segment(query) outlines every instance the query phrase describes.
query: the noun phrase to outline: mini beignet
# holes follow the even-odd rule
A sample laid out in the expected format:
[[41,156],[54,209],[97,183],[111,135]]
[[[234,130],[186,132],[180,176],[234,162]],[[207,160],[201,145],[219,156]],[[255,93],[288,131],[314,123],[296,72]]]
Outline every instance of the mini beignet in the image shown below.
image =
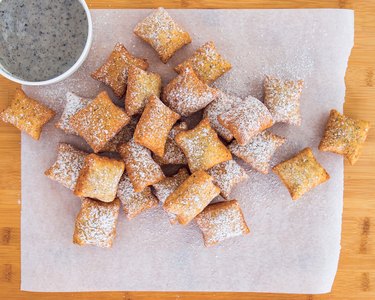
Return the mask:
[[343,155],[347,158],[351,165],[355,164],[360,155],[362,147],[367,137],[370,127],[370,123],[366,121],[353,119],[346,116],[333,109],[330,114],[326,127],[324,135],[319,146],[319,150],[323,151],[327,151]]
[[221,125],[228,129],[233,135],[239,145],[245,145],[256,135],[262,131],[272,126],[273,122],[271,114],[263,103],[257,99],[249,95],[244,101],[236,103],[231,110],[225,112],[218,116],[218,119]]
[[213,183],[219,187],[221,191],[220,193],[223,198],[228,199],[232,190],[235,186],[248,178],[248,176],[244,169],[233,160],[230,160],[216,165],[206,172],[213,177]]
[[186,67],[191,66],[198,77],[201,81],[205,83],[210,84],[227,72],[231,69],[231,64],[219,54],[217,50],[213,41],[209,41],[196,50],[192,57],[175,67],[175,71],[179,73]]
[[264,99],[264,103],[270,112],[275,123],[278,122],[284,122],[293,125],[301,126],[300,100],[304,83],[304,80],[283,80],[271,76],[267,76],[264,83],[264,90],[265,94]]
[[158,54],[162,62],[165,63],[174,55],[174,53],[185,45],[191,43],[191,38],[188,32],[184,31],[171,17],[164,8],[160,7],[154,11],[142,21],[135,26],[134,31],[135,34],[150,45]]
[[55,127],[60,129],[64,131],[65,133],[78,135],[78,134],[71,125],[70,122],[71,117],[76,113],[87,105],[91,100],[80,97],[74,94],[75,93],[68,92],[66,95],[66,100],[64,109],[62,114],[59,120],[55,125]]
[[268,131],[263,131],[251,139],[248,144],[242,146],[237,143],[237,141],[233,141],[228,147],[231,152],[236,156],[240,158],[248,164],[257,171],[264,174],[268,174],[270,166],[270,162],[274,154],[279,147],[284,143],[286,139],[282,137],[276,135]]
[[137,114],[141,114],[149,99],[151,95],[153,95],[159,98],[161,90],[161,78],[159,74],[148,72],[134,66],[130,66],[128,70],[127,90],[125,100],[125,109],[126,113],[130,116]]
[[120,202],[117,198],[113,202],[106,203],[96,200],[88,198],[83,198],[81,204],[81,209],[76,219],[73,237],[73,243],[81,246],[84,245],[92,245],[105,248],[109,248],[112,246],[116,233],[116,228],[120,207]]
[[117,192],[117,196],[121,201],[123,205],[123,209],[128,219],[132,219],[144,211],[156,206],[158,205],[158,201],[152,193],[150,187],[146,187],[140,192],[135,192],[132,184],[128,176],[124,174],[120,180]]
[[170,131],[175,122],[180,118],[180,115],[174,112],[165,105],[155,96],[151,95],[148,101],[134,132],[134,141],[139,144],[147,148],[160,157],[163,157],[165,152],[165,145]]
[[81,197],[87,197],[97,199],[106,202],[110,202],[114,200],[117,192],[118,184],[124,171],[125,165],[123,161],[99,156],[95,154],[90,154],[85,157],[84,164],[81,170],[74,190],[74,194]]
[[187,224],[197,215],[220,193],[220,189],[212,183],[213,178],[204,171],[199,170],[186,179],[176,190],[169,195],[164,204],[163,207],[167,212],[177,216],[176,217],[178,222],[183,225]]
[[114,94],[118,97],[122,97],[125,93],[129,66],[133,65],[141,69],[146,70],[149,65],[146,59],[138,58],[134,56],[127,50],[123,44],[117,43],[114,48],[112,52],[104,64],[91,74],[91,77],[97,80],[102,82],[113,90]]
[[316,160],[311,149],[309,148],[305,148],[295,156],[275,166],[272,170],[279,176],[281,180],[287,188],[293,200],[295,200],[299,198],[307,192],[311,190],[315,187],[327,181],[330,177],[326,171]]
[[87,142],[94,151],[96,153],[102,150],[105,146],[122,128],[130,122],[130,119],[123,110],[115,105],[111,100],[106,92],[100,92],[97,97],[86,106],[73,115],[70,120],[70,123],[75,131]]
[[169,82],[163,91],[163,101],[173,110],[179,114],[186,117],[202,109],[217,98],[218,94],[218,90],[210,87],[201,81],[199,79],[190,66],[188,66],[182,70],[180,74]]
[[216,132],[211,127],[207,118],[201,121],[194,129],[181,132],[175,137],[175,141],[183,151],[187,159],[190,171],[194,172],[198,170],[206,170],[222,162],[233,159],[230,152],[220,140]]
[[77,149],[76,149],[71,145],[64,143],[60,143],[58,147],[57,159],[51,167],[45,171],[45,175],[51,179],[58,182],[70,190],[74,190],[76,185],[79,174],[84,164],[85,157],[89,154],[85,152]]
[[29,135],[35,140],[39,140],[42,129],[44,125],[52,119],[55,115],[54,111],[38,101],[27,96],[21,89],[17,88],[15,94],[15,96],[8,107],[3,110],[0,114],[0,119],[5,122],[11,124],[20,130],[23,131]]
[[227,239],[248,234],[250,231],[247,225],[240,207],[236,200],[231,200],[208,205],[195,219],[203,235],[205,247],[210,247]]
[[130,180],[133,185],[135,192],[141,192],[145,188],[158,182],[164,179],[165,176],[159,165],[153,160],[151,155],[151,151],[145,147],[136,143],[132,138],[128,143],[120,145],[118,149],[121,156],[124,159],[125,163],[126,172]]

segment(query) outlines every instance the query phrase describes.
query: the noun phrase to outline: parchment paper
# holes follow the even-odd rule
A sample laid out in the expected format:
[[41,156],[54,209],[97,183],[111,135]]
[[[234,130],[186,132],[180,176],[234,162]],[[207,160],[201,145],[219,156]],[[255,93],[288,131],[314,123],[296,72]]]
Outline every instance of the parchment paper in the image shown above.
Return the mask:
[[317,148],[330,108],[342,110],[345,93],[344,77],[348,59],[353,43],[353,12],[348,10],[169,10],[170,14],[192,35],[193,43],[177,53],[166,66],[161,63],[152,49],[131,33],[135,25],[148,14],[150,10],[93,10],[94,34],[93,46],[87,60],[77,73],[63,82],[46,87],[23,87],[27,93],[61,112],[68,90],[86,97],[94,97],[104,86],[90,78],[89,74],[103,63],[117,41],[123,42],[132,53],[149,59],[152,70],[161,73],[165,83],[175,75],[171,68],[192,54],[194,50],[206,41],[214,40],[219,50],[233,65],[233,70],[217,81],[216,86],[242,97],[250,95],[262,98],[262,84],[265,74],[273,74],[288,78],[304,78],[305,84],[302,99],[303,124],[300,128],[283,125],[274,126],[271,130],[288,138],[287,143],[280,148],[273,160],[273,165],[290,157],[308,145],[312,147],[317,159],[329,172],[331,179],[296,201],[292,201],[286,189],[274,174],[262,175],[245,166],[251,178],[232,194],[240,203],[252,232],[248,236],[231,240],[212,248],[205,248],[198,228],[193,223],[186,227],[170,225],[167,217],[161,208],[156,208],[130,221],[120,214],[116,240],[112,249],[75,246],[72,242],[74,223],[81,202],[68,190],[44,176],[43,172],[55,161],[57,142],[70,142],[83,149],[89,149],[80,138],[66,135],[54,128],[55,120],[47,125],[39,142],[34,141],[26,135],[22,135],[22,290],[35,291],[94,291],[117,290],[168,291],[243,291],[299,293],[324,293],[330,291],[336,273],[340,249],[341,221],[343,202],[343,162],[341,156],[319,152]]

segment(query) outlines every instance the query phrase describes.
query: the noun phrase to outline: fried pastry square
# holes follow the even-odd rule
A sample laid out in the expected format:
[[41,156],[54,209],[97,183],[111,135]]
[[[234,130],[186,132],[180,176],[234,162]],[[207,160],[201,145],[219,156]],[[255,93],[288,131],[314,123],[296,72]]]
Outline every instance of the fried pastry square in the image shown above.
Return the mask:
[[218,94],[218,90],[210,87],[206,84],[199,80],[191,67],[187,67],[182,70],[180,74],[169,82],[163,91],[163,101],[173,110],[183,116],[188,116],[202,109],[217,98]]
[[39,140],[42,129],[45,124],[55,116],[55,112],[51,109],[35,100],[27,96],[22,90],[17,88],[15,93],[15,97],[7,108],[0,113],[0,119],[5,122],[13,125],[20,130],[23,131],[29,135],[35,140]]
[[218,116],[226,112],[231,110],[233,106],[234,106],[244,100],[240,98],[232,95],[229,95],[221,91],[218,91],[218,97],[207,106],[204,110],[203,116],[209,119],[211,127],[216,130],[218,134],[228,142],[232,140],[233,136],[231,132],[226,128],[220,124],[218,120]]
[[130,122],[130,119],[123,110],[115,105],[111,100],[106,92],[100,92],[98,96],[85,107],[71,117],[70,123],[75,131],[82,137],[83,137],[90,146],[96,153],[102,150],[103,147],[126,125]]
[[151,95],[134,132],[134,141],[139,144],[149,149],[157,155],[163,158],[165,151],[165,145],[171,128],[180,117],[179,115],[170,109],[160,100],[155,96]]
[[138,122],[139,118],[133,116],[132,118],[131,116],[129,123],[122,128],[100,151],[101,152],[118,152],[118,146],[123,143],[126,143],[132,139],[134,134],[135,128]]
[[80,171],[83,167],[85,158],[88,154],[86,152],[76,149],[71,145],[64,143],[60,143],[58,147],[58,151],[57,158],[53,165],[45,171],[45,175],[51,179],[58,182],[70,190],[74,190]]
[[137,114],[141,114],[151,95],[158,97],[160,97],[161,88],[161,84],[162,84],[160,75],[155,73],[145,71],[139,68],[130,65],[128,72],[127,88],[125,100],[125,109],[126,113],[130,116]]
[[177,134],[188,129],[188,126],[186,122],[180,122],[173,127],[169,133],[165,146],[165,150],[163,158],[156,155],[154,155],[154,159],[159,165],[174,164],[187,164],[187,161],[185,155],[181,149],[177,144],[174,139]]
[[169,213],[176,215],[178,222],[183,225],[187,224],[197,215],[220,193],[220,189],[213,184],[213,178],[204,171],[199,170],[186,179],[176,190],[169,195],[162,207]]
[[263,131],[251,139],[249,143],[243,146],[239,145],[237,141],[233,141],[229,146],[229,150],[236,156],[240,158],[248,164],[257,171],[264,174],[268,174],[270,166],[270,162],[272,157],[278,148],[284,143],[286,139],[267,131]]
[[185,45],[191,43],[191,38],[188,32],[182,29],[171,17],[164,8],[160,7],[152,13],[139,23],[138,23],[134,29],[135,34],[150,45],[158,54],[162,62],[165,63],[174,55],[174,53]]
[[134,218],[142,212],[158,205],[158,201],[152,193],[150,187],[146,187],[140,192],[135,192],[132,184],[128,176],[124,174],[120,182],[118,187],[117,196],[121,201],[123,205],[123,209],[129,220]]
[[370,123],[366,121],[353,119],[346,116],[333,109],[330,114],[326,127],[324,135],[319,146],[319,150],[323,151],[327,151],[343,155],[347,158],[351,165],[355,164],[360,155],[362,147],[367,137],[370,127]]
[[190,170],[192,172],[199,170],[206,170],[222,162],[227,161],[232,159],[232,156],[230,152],[220,140],[216,132],[211,127],[208,119],[204,118],[194,129],[179,133],[176,137],[175,140],[184,153],[187,159]]
[[199,79],[205,83],[210,84],[227,72],[231,69],[231,64],[219,54],[213,41],[209,41],[196,50],[192,57],[175,67],[176,72],[180,73],[183,69],[189,65],[192,67]]
[[125,166],[124,162],[114,159],[99,156],[95,154],[90,154],[85,157],[84,164],[81,170],[74,190],[74,194],[81,197],[95,198],[104,202],[110,202],[114,200],[117,192],[118,184],[124,171]]
[[163,203],[165,202],[169,195],[173,193],[177,188],[179,186],[189,177],[189,173],[187,169],[186,168],[183,168],[179,169],[178,173],[170,177],[167,177],[163,180],[153,185],[154,191],[154,193],[160,202]]
[[117,43],[114,48],[110,55],[104,64],[91,74],[91,77],[97,80],[102,82],[113,90],[114,94],[119,97],[123,96],[125,92],[129,66],[133,65],[141,69],[146,70],[149,66],[146,59],[139,58],[134,56],[127,50],[123,44]]
[[208,205],[195,219],[203,235],[205,247],[209,247],[215,245],[227,239],[248,234],[250,231],[245,220],[240,206],[236,200],[229,201],[220,202]]
[[68,92],[66,95],[66,103],[62,114],[59,120],[55,125],[55,127],[60,129],[64,131],[65,133],[78,135],[78,134],[71,125],[70,122],[71,117],[76,113],[87,105],[91,100],[80,97],[74,94],[75,93]]
[[135,192],[139,192],[143,191],[146,187],[154,184],[164,179],[165,176],[160,167],[152,158],[150,150],[143,146],[138,144],[132,138],[128,143],[120,145],[118,150],[122,158],[124,159],[126,171],[129,178],[133,185]]
[[117,199],[109,203],[105,203],[100,201],[88,198],[83,198],[81,204],[81,209],[76,219],[73,239],[73,243],[81,246],[84,245],[92,245],[105,248],[111,247],[116,234],[116,228],[120,207],[120,201]]
[[326,171],[316,160],[311,149],[309,148],[305,148],[292,158],[281,163],[275,166],[272,170],[276,173],[287,188],[293,200],[298,200],[302,195],[328,180],[330,177]]
[[240,145],[246,145],[251,139],[253,137],[260,132],[272,126],[273,122],[271,114],[263,103],[257,99],[249,95],[244,101],[238,103],[230,110],[219,115],[218,119],[221,125],[222,125],[229,130]]
[[300,99],[304,82],[303,80],[283,80],[271,76],[267,76],[264,82],[264,88],[265,94],[264,103],[269,110],[275,123],[278,122],[283,122],[298,126],[301,125],[300,103]]
[[220,193],[225,199],[229,199],[230,194],[234,187],[241,182],[247,179],[248,176],[244,169],[233,160],[230,160],[216,165],[206,172],[213,177],[213,183],[220,188],[221,192]]

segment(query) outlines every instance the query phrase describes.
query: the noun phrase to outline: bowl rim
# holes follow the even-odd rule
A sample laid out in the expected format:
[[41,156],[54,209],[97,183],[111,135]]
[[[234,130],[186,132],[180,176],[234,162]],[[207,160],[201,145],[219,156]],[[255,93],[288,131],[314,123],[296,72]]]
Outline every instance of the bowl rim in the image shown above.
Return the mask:
[[14,76],[10,73],[4,68],[0,65],[0,75],[1,75],[12,81],[23,85],[36,86],[47,85],[59,82],[65,79],[77,71],[79,67],[80,67],[87,57],[89,53],[91,47],[93,36],[93,28],[91,14],[89,9],[85,0],[76,0],[80,2],[85,11],[88,23],[88,32],[85,46],[80,56],[76,62],[67,70],[63,73],[56,77],[47,80],[39,81],[31,81],[23,80],[19,78]]

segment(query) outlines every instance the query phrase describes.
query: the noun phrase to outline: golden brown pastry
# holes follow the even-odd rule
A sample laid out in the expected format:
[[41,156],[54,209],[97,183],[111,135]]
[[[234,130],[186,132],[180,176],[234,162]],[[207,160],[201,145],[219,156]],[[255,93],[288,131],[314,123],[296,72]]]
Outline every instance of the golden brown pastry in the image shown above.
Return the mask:
[[75,131],[82,137],[83,137],[90,146],[96,153],[102,150],[109,141],[126,125],[130,122],[130,119],[123,110],[115,105],[111,100],[106,92],[101,92],[98,96],[85,107],[77,112],[70,118],[70,123]]
[[118,150],[121,156],[125,162],[126,172],[130,179],[133,185],[135,192],[141,192],[145,188],[158,182],[164,179],[165,176],[159,165],[153,160],[151,155],[151,151],[145,147],[136,143],[132,138],[128,143],[120,145]]
[[180,118],[180,115],[174,112],[165,105],[155,96],[151,95],[134,132],[134,141],[139,144],[146,147],[158,156],[163,157],[165,152],[165,145],[170,131],[175,122]]
[[264,99],[264,103],[269,110],[275,123],[278,122],[282,122],[297,126],[301,125],[300,101],[304,80],[283,80],[271,76],[267,76],[264,83],[264,90],[265,94]]
[[128,219],[132,219],[141,213],[153,207],[157,206],[158,201],[155,197],[151,192],[151,188],[149,187],[144,188],[142,192],[135,192],[132,184],[128,176],[124,174],[119,184],[117,192],[117,196],[121,201],[123,205],[123,209]]
[[129,53],[123,44],[117,43],[114,48],[112,52],[104,64],[91,74],[92,78],[102,82],[111,88],[117,97],[122,97],[125,92],[129,65],[133,65],[141,69],[146,70],[149,66],[146,59],[138,58]]
[[111,247],[116,234],[116,227],[120,206],[120,202],[117,198],[113,202],[106,203],[96,200],[88,198],[83,198],[81,204],[81,209],[76,219],[73,237],[73,243],[80,245],[92,245],[105,248]]
[[174,55],[174,53],[185,45],[191,43],[191,36],[179,26],[170,16],[164,8],[160,7],[154,11],[142,21],[135,26],[134,33],[144,41],[151,45],[158,54],[162,62],[165,63]]
[[268,174],[270,166],[270,162],[274,154],[279,147],[284,144],[286,139],[282,137],[276,135],[268,131],[263,131],[251,139],[248,144],[242,146],[237,143],[237,141],[233,141],[228,147],[231,152],[236,156],[243,160],[253,168],[257,171],[264,174]]
[[232,109],[218,116],[218,119],[221,125],[228,129],[233,135],[237,142],[241,145],[245,145],[250,142],[253,137],[262,131],[272,126],[273,122],[272,117],[270,113],[263,103],[257,99],[251,96],[249,96],[243,101],[239,103],[232,107]]
[[222,162],[232,159],[231,153],[220,140],[216,132],[211,127],[208,119],[203,119],[194,129],[181,132],[176,136],[175,140],[184,153],[187,159],[190,171],[194,172],[198,170],[206,170]]
[[16,89],[15,98],[11,102],[9,106],[3,110],[0,114],[0,119],[5,122],[13,125],[20,130],[23,131],[29,135],[35,140],[39,140],[40,136],[43,126],[55,116],[55,112],[51,109],[35,100],[29,97],[20,89]]
[[57,158],[53,165],[45,171],[45,175],[51,179],[58,182],[70,190],[74,190],[76,185],[77,180],[80,172],[84,164],[84,160],[88,153],[74,148],[73,146],[65,143],[60,143],[58,147],[58,151]]
[[90,154],[85,157],[84,164],[79,174],[75,188],[74,194],[81,197],[95,198],[104,202],[110,202],[114,200],[117,191],[118,185],[125,168],[124,162],[114,159],[99,156],[95,154]]
[[326,171],[316,160],[311,149],[309,148],[305,148],[292,158],[281,163],[275,166],[272,170],[276,173],[287,188],[293,200],[295,200],[299,198],[307,192],[311,190],[315,187],[327,181],[330,177]]
[[245,221],[241,208],[236,200],[229,201],[221,202],[208,205],[195,219],[203,234],[205,246],[208,247],[215,245],[227,239],[248,234],[250,231]]
[[180,73],[183,69],[187,67],[188,65],[192,67],[199,79],[205,83],[210,84],[227,72],[231,69],[231,64],[219,54],[217,50],[213,41],[209,41],[196,50],[192,57],[175,67],[176,72]]
[[176,216],[178,222],[183,225],[186,225],[210,203],[212,199],[219,195],[220,189],[213,184],[211,176],[204,171],[201,170],[194,173],[187,179],[173,192],[169,195],[164,204],[163,207],[167,212]]
[[367,137],[370,127],[370,123],[366,121],[353,119],[346,116],[333,109],[330,114],[326,127],[324,135],[319,146],[319,150],[323,151],[327,151],[343,155],[347,158],[351,165],[355,164],[360,155],[362,147]]

